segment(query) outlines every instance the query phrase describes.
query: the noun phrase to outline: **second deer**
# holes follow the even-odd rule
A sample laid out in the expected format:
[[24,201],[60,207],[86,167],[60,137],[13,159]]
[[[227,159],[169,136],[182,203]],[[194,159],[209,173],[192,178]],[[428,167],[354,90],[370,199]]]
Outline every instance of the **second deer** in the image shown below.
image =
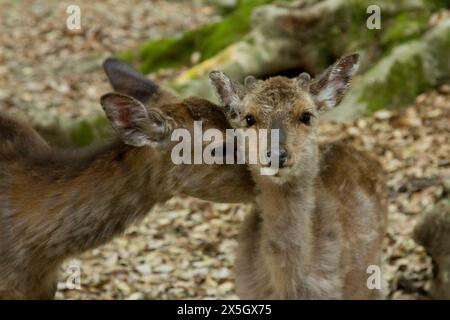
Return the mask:
[[205,128],[214,128],[224,132],[228,124],[222,112],[208,101],[192,98],[181,101],[157,86],[122,62],[112,59],[105,62],[105,70],[116,92],[102,96],[101,104],[117,135],[112,141],[95,147],[68,151],[51,147],[29,126],[0,113],[0,299],[52,299],[55,293],[59,268],[64,260],[105,243],[121,233],[134,222],[143,218],[155,204],[163,202],[175,195],[184,194],[208,200],[223,202],[251,201],[253,197],[253,182],[245,166],[213,165],[175,165],[171,159],[171,151],[174,144],[170,138],[172,130],[179,127],[192,131],[195,120],[202,120]]

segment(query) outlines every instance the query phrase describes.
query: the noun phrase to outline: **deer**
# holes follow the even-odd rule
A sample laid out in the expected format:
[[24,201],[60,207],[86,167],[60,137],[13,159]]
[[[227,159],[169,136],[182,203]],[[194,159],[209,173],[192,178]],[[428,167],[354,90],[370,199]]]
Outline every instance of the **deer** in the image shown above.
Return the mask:
[[[211,84],[232,127],[246,134],[250,131],[278,130],[278,148],[272,147],[270,142],[261,152],[267,152],[267,162],[247,163],[257,189],[252,211],[245,219],[240,233],[235,268],[236,290],[241,299],[381,299],[382,291],[367,287],[369,265],[380,266],[382,240],[385,234],[387,205],[383,170],[377,160],[367,152],[359,151],[343,142],[318,143],[318,124],[321,113],[337,107],[348,90],[352,78],[359,66],[359,54],[351,54],[341,58],[313,79],[305,72],[294,78],[275,76],[262,81],[248,75],[241,84],[220,71],[212,71],[209,76]],[[270,166],[272,161],[277,161],[278,169],[272,174],[261,174],[261,169]]]
[[95,146],[68,150],[51,146],[33,129],[21,121],[0,113],[0,299],[54,299],[60,266],[67,259],[99,246],[122,234],[128,226],[141,220],[157,203],[163,203],[175,195],[187,195],[210,201],[235,203],[252,201],[254,184],[246,165],[175,165],[171,160],[171,149],[174,143],[169,137],[175,128],[184,128],[191,131],[194,121],[203,121],[204,128],[215,128],[224,132],[230,126],[220,108],[208,101],[193,97],[181,100],[120,60],[109,58],[103,66],[114,91],[101,96],[100,103],[115,133],[111,140]]

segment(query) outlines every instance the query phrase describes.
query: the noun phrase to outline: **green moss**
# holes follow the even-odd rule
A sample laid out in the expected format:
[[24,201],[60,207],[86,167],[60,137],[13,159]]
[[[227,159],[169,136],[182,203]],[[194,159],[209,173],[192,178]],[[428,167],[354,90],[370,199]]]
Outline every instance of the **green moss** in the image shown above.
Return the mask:
[[389,73],[383,82],[379,82],[373,83],[370,87],[366,88],[360,100],[367,102],[367,111],[369,114],[383,108],[399,108],[413,101],[416,96],[424,91],[430,85],[427,81],[424,73],[422,56],[417,55],[404,62],[399,61],[390,69]]
[[359,101],[364,101],[367,105],[367,109],[369,113],[384,108],[400,108],[412,102],[416,96],[428,89],[435,86],[449,81],[450,77],[450,61],[447,53],[450,52],[450,25],[447,21],[443,23],[431,30],[418,40],[411,41],[393,50],[391,59],[384,69],[389,68],[385,72],[381,66],[365,74],[366,78],[381,79],[374,83],[369,81],[360,97]]
[[172,68],[190,64],[191,57],[194,52],[199,52],[201,56],[200,62],[211,57],[227,46],[241,39],[249,31],[250,27],[249,21],[251,13],[254,7],[272,2],[274,0],[240,0],[238,7],[228,15],[221,22],[206,25],[190,31],[185,32],[179,35],[167,38],[145,42],[137,50],[125,52],[119,55],[120,58],[139,66],[140,71],[146,73],[163,68]]
[[358,43],[358,45],[363,47],[367,44],[371,43],[380,36],[380,30],[374,29],[368,29],[366,25],[369,14],[365,13],[369,4],[364,1],[353,0],[348,2],[347,6],[342,8],[343,19],[347,24],[348,31],[351,40]]
[[424,0],[430,7],[430,8],[434,9],[449,8],[450,6],[450,0]]
[[[338,43],[342,42],[342,35],[348,37],[347,42],[351,49],[370,47],[377,50],[381,53],[380,57],[387,56],[395,46],[420,37],[428,29],[428,22],[433,11],[441,7],[441,5],[433,1],[423,0],[423,6],[402,11],[389,9],[392,5],[392,1],[381,0],[375,1],[350,0],[347,5],[341,12],[342,20],[345,24],[345,30],[339,30],[340,34],[336,38]],[[366,26],[367,19],[369,15],[366,13],[367,5],[374,4],[381,6],[381,29],[377,29],[369,30]]]
[[[319,45],[321,54],[326,53],[329,57],[329,61],[325,61],[326,65],[331,63],[345,52],[358,51],[368,51],[371,59],[375,60],[385,55],[395,46],[419,36],[426,28],[427,20],[432,12],[427,9],[410,9],[403,11],[388,9],[392,7],[392,1],[384,0],[349,0],[334,13],[334,19],[323,20],[330,25],[323,29],[326,30],[320,37]],[[366,25],[369,15],[366,11],[368,6],[374,4],[380,6],[381,10],[381,29],[368,29]],[[424,6],[428,9],[428,4]]]
[[71,133],[71,139],[75,145],[81,146],[86,145],[87,145],[93,141],[95,137],[90,125],[85,121],[81,121],[74,129]]
[[385,30],[382,35],[381,40],[381,45],[386,48],[391,47],[396,44],[410,40],[419,37],[427,28],[429,17],[431,16],[431,12],[428,10],[422,10],[418,11],[414,11],[401,13],[393,19],[390,19],[384,28]]
[[80,121],[73,124],[71,129],[69,129],[69,140],[70,140],[69,144],[77,146],[85,146],[91,144],[95,140],[108,138],[111,134],[110,124],[102,114],[102,116],[98,116],[92,120],[92,119],[87,120],[85,119]]
[[449,57],[450,49],[450,28],[447,23],[447,27],[442,27],[444,28],[437,31],[430,42],[435,45],[429,45],[427,48],[428,52],[435,58],[434,63],[436,67],[437,81],[443,83],[450,83],[450,61]]

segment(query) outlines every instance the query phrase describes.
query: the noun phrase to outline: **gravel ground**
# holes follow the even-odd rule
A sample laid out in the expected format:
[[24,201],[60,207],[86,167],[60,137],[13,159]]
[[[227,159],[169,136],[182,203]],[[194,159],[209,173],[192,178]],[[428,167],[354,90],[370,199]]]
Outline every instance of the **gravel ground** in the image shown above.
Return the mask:
[[[133,48],[144,40],[162,37],[180,32],[217,19],[213,7],[204,5],[201,1],[164,1],[160,0],[144,1],[120,1],[116,0],[96,1],[83,0],[71,1],[42,0],[38,1],[30,0],[24,1],[0,0],[0,78],[0,107],[23,117],[45,116],[64,113],[73,116],[88,115],[97,111],[99,107],[99,96],[111,90],[100,67],[103,60],[116,52]],[[77,4],[81,10],[81,30],[69,31],[66,26],[67,6]]]
[[[76,1],[82,11],[82,31],[75,34],[65,30],[66,7],[73,2],[59,1],[9,1],[0,1],[0,29],[9,31],[0,33],[0,108],[11,113],[33,117],[36,110],[44,114],[61,113],[77,116],[89,114],[99,108],[98,98],[110,89],[99,66],[102,60],[116,51],[131,48],[144,39],[161,37],[217,19],[213,9],[199,1]],[[66,264],[62,271],[57,299],[175,299],[236,298],[232,270],[238,229],[249,207],[242,205],[214,204],[190,198],[174,198],[162,206],[155,208],[142,223],[129,229],[125,235]],[[419,216],[433,205],[443,192],[443,179],[450,179],[450,128],[450,86],[446,85],[417,97],[416,102],[401,112],[381,111],[369,118],[343,124],[324,123],[321,128],[324,141],[343,139],[359,148],[373,151],[382,162],[388,175],[390,196],[388,233],[385,242],[383,273],[386,284],[386,296],[390,298],[407,299],[425,298],[431,275],[431,265],[422,248],[412,241],[411,232]],[[78,265],[81,269],[81,289],[71,289],[68,284]]]

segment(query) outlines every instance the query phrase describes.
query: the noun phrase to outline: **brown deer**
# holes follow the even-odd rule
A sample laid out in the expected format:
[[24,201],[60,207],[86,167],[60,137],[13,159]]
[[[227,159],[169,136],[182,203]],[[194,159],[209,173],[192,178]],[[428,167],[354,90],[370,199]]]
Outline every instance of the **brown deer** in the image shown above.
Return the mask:
[[253,182],[246,166],[216,165],[174,165],[171,160],[171,150],[174,143],[169,137],[173,129],[180,127],[192,130],[194,120],[202,120],[204,128],[214,128],[224,131],[229,125],[220,109],[207,101],[195,98],[179,100],[118,60],[110,59],[103,66],[116,92],[104,95],[101,99],[101,104],[117,135],[112,141],[96,147],[68,151],[50,147],[35,131],[25,124],[0,114],[0,299],[52,299],[56,290],[58,269],[65,259],[101,245],[123,232],[130,224],[143,218],[156,203],[163,202],[175,195],[182,194],[219,202],[244,202],[253,200]]
[[279,148],[266,147],[270,161],[277,160],[279,169],[274,175],[260,175],[261,167],[271,165],[260,162],[249,164],[258,192],[253,212],[247,217],[241,232],[236,264],[236,277],[238,296],[247,299],[363,299],[380,297],[380,290],[369,290],[367,283],[369,276],[366,269],[371,265],[380,266],[381,242],[385,232],[386,218],[386,203],[381,166],[371,157],[341,143],[336,143],[319,146],[317,140],[318,119],[321,112],[337,107],[348,88],[352,77],[358,68],[359,56],[355,53],[342,58],[313,80],[305,73],[294,79],[276,76],[263,81],[250,76],[246,78],[243,85],[234,82],[220,71],[211,71],[210,78],[232,127],[241,128],[243,132],[276,129],[279,134]]

